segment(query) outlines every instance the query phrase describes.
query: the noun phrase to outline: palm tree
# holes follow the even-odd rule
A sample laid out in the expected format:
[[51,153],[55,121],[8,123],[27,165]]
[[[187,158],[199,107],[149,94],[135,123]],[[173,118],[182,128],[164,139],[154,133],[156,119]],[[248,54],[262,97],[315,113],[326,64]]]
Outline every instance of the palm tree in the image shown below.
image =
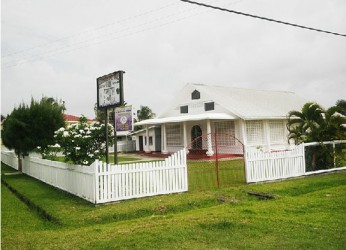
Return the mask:
[[290,111],[288,115],[288,119],[287,128],[289,132],[288,140],[293,139],[296,145],[302,143],[300,142],[305,142],[320,141],[321,131],[324,120],[323,115],[325,111],[319,104],[311,102],[307,102],[303,107],[301,112],[297,111]]
[[321,106],[316,103],[309,102],[304,105],[301,112],[297,111],[289,111],[287,127],[289,133],[288,140],[294,139],[295,144],[299,144],[303,142],[320,142],[320,150],[314,149],[311,156],[311,165],[314,170],[316,167],[317,159],[325,159],[325,164],[330,161],[333,161],[334,157],[334,153],[326,145],[322,143],[323,141],[340,140],[346,139],[346,118],[341,112],[340,114],[341,108],[337,105],[332,107],[325,111]]
[[340,107],[336,106],[332,106],[332,107],[325,111],[324,117],[323,132],[321,136],[324,141],[333,140],[342,140],[346,139],[346,116],[341,113]]

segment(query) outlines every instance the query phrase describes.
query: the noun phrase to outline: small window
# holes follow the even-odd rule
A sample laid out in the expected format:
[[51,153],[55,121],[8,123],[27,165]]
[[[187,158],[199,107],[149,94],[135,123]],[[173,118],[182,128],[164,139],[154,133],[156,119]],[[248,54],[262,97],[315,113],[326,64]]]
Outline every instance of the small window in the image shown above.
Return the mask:
[[188,113],[188,106],[186,105],[184,106],[180,106],[180,113],[184,114],[182,113]]
[[153,145],[153,137],[151,135],[149,138],[149,145]]
[[214,102],[208,102],[210,103],[205,103],[204,105],[205,111],[215,110],[214,109]]
[[200,99],[200,92],[196,90],[194,90],[191,95],[191,99],[194,100]]

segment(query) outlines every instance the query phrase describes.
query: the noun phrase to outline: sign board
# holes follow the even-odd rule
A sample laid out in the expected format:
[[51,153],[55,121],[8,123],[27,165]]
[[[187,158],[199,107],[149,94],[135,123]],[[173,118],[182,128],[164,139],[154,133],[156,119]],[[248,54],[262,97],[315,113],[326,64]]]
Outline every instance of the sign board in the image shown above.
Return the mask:
[[123,79],[123,71],[117,71],[101,77],[97,78],[97,107],[100,109],[104,109],[117,107],[121,106],[124,102]]
[[127,106],[125,107],[116,108],[115,111],[115,123],[116,131],[119,132],[133,131],[133,115],[132,106]]

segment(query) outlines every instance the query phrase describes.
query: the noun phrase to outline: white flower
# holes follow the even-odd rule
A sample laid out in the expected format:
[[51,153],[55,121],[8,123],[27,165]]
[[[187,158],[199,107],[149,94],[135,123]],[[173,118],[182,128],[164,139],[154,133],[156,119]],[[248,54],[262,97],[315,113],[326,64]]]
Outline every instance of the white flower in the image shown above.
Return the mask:
[[64,131],[63,133],[63,137],[68,137],[69,135],[68,131]]
[[80,147],[77,147],[74,149],[79,150],[80,150]]
[[95,150],[94,152],[95,154],[99,153],[99,150]]
[[41,149],[41,147],[39,146],[37,146],[37,149]]
[[[66,130],[64,129],[66,128],[62,127],[57,130],[60,132],[62,132]],[[57,132],[56,130],[55,132]]]
[[86,161],[83,161],[83,164],[86,164],[84,165],[88,164],[88,161],[84,160]]

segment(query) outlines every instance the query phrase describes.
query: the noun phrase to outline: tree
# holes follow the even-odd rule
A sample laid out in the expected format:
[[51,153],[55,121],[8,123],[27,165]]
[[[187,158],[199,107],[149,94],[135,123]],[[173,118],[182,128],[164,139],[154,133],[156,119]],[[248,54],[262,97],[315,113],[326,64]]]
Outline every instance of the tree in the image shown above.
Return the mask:
[[43,97],[39,102],[32,99],[30,106],[23,103],[12,111],[10,115],[8,115],[3,124],[2,137],[3,142],[6,147],[14,150],[18,157],[18,171],[22,170],[21,158],[37,148],[38,146],[44,149],[54,142],[54,131],[60,127],[64,126],[64,118],[63,114],[64,106],[61,102],[57,101],[52,98]]
[[305,142],[320,141],[321,129],[321,125],[324,121],[323,116],[324,110],[320,105],[316,103],[308,102],[303,106],[302,111],[290,111],[288,115],[288,119],[287,128],[289,132],[288,140],[294,139],[295,144],[300,144],[301,142]]
[[335,152],[322,143],[323,141],[340,140],[346,139],[346,118],[342,113],[342,105],[340,108],[340,103],[338,100],[337,105],[333,106],[326,110],[316,103],[307,103],[303,106],[302,111],[289,111],[287,127],[289,133],[288,140],[294,139],[295,144],[299,144],[303,142],[320,142],[320,145],[314,148],[306,149],[306,159],[310,158],[312,169],[315,169],[318,161],[325,165],[329,164],[335,160]]
[[[147,106],[143,106],[141,105],[139,110],[137,112],[138,121],[140,121],[154,118],[157,115]],[[135,129],[136,131],[142,129],[142,126],[136,126]],[[135,122],[137,122],[136,120]]]
[[342,114],[343,110],[342,106],[339,100],[336,105],[324,110],[319,104],[310,102],[304,105],[301,112],[299,111],[290,111],[288,115],[288,119],[287,128],[289,132],[289,140],[293,139],[296,145],[302,142],[320,142],[334,140],[341,140],[346,139],[346,117]]
[[335,106],[337,107],[339,113],[345,116],[346,116],[346,100],[340,99],[342,100],[339,100],[337,101]]

